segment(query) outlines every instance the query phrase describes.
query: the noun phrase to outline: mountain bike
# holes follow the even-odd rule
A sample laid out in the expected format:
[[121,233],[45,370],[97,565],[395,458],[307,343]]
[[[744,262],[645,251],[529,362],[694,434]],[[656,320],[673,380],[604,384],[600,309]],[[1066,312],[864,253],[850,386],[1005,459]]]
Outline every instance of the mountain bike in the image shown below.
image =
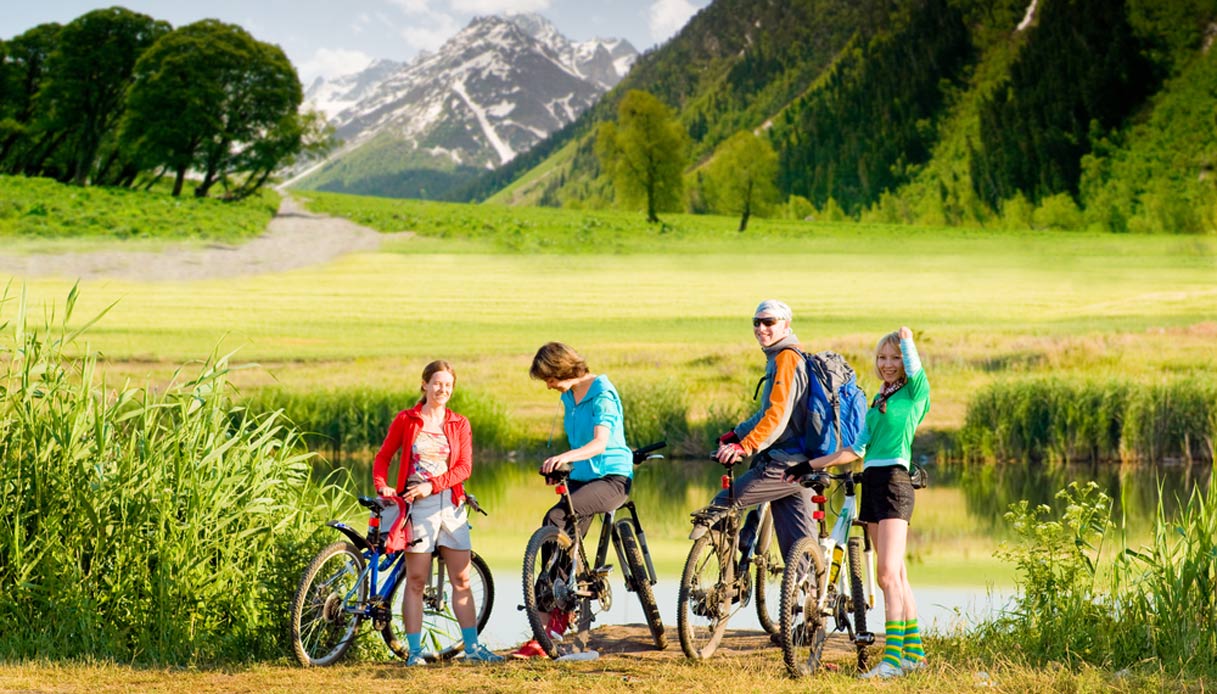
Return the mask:
[[[770,634],[777,634],[780,628],[780,590],[784,567],[773,528],[773,518],[768,501],[747,512],[753,518],[742,523],[743,509],[735,506],[734,466],[730,466],[728,474],[722,475],[722,487],[728,491],[727,504],[723,506],[712,504],[692,513],[695,540],[684,566],[678,597],[678,631],[683,651],[688,658],[700,660],[712,656],[720,643],[730,618],[749,603],[755,591],[756,609],[761,626]],[[757,528],[754,542],[741,542],[741,529],[753,525]],[[755,581],[749,569],[755,569]]]
[[[542,526],[531,536],[524,555],[522,579],[525,610],[535,639],[550,657],[558,657],[558,647],[548,630],[548,619],[552,611],[574,612],[576,630],[574,648],[579,651],[586,651],[591,622],[594,618],[592,602],[599,603],[599,613],[611,609],[612,593],[608,578],[613,566],[606,564],[609,542],[613,544],[620,562],[627,589],[638,596],[656,649],[663,650],[667,645],[662,620],[651,588],[657,580],[646,538],[633,501],[628,500],[616,510],[601,514],[601,530],[593,563],[589,562],[581,534],[576,532],[571,536],[563,529],[550,525]],[[566,483],[571,465],[562,465],[546,476],[567,506],[568,516],[575,527],[588,518],[575,509]],[[665,446],[667,442],[659,442],[633,451],[634,466],[662,457],[651,453]],[[628,511],[628,517],[620,518],[620,511]]]
[[[814,472],[799,479],[799,483],[815,492],[812,500],[817,507],[812,516],[819,524],[818,537],[805,537],[796,542],[787,555],[781,593],[781,637],[784,662],[791,676],[798,677],[814,673],[819,667],[831,619],[833,631],[846,631],[857,650],[857,666],[860,672],[868,668],[868,646],[874,643],[874,636],[867,628],[867,611],[873,606],[875,591],[872,547],[863,522],[856,520],[856,491],[861,482],[862,473],[848,472],[836,474]],[[844,500],[831,533],[827,530],[825,489],[834,481],[844,494]],[[862,536],[850,534],[854,527],[863,527]]]
[[[342,522],[332,521],[326,524],[346,536],[347,540],[336,542],[321,550],[305,569],[291,606],[291,641],[297,660],[304,666],[328,666],[340,660],[353,644],[363,622],[370,620],[390,650],[399,657],[406,657],[409,649],[404,641],[404,601],[406,577],[405,551],[386,552],[387,529],[382,531],[382,515],[393,503],[381,498],[361,497],[357,501],[371,512],[366,535]],[[452,588],[444,559],[437,548],[433,555],[423,599],[423,640],[431,651],[426,657],[430,661],[449,659],[462,652],[464,647],[460,626],[450,604]],[[494,601],[494,585],[488,565],[476,552],[471,552],[471,585],[479,634],[488,621]],[[487,515],[472,494],[466,494],[465,504],[472,510]]]

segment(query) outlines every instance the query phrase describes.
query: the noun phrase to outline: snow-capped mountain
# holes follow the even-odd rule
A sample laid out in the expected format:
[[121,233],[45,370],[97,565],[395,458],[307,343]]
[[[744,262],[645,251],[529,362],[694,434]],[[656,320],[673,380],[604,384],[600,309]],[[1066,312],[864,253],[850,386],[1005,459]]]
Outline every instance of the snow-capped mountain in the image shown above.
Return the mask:
[[313,83],[306,94],[306,103],[325,112],[345,145],[296,184],[302,187],[407,197],[436,197],[485,170],[501,166],[571,121],[625,75],[638,52],[624,40],[569,41],[548,21],[536,14],[478,17],[434,53],[421,55],[406,66],[382,60],[354,75]]
[[405,65],[389,60],[375,60],[360,72],[328,80],[318,76],[304,92],[304,107],[315,109],[323,113],[327,118],[331,118],[355,105],[388,76],[401,69]]

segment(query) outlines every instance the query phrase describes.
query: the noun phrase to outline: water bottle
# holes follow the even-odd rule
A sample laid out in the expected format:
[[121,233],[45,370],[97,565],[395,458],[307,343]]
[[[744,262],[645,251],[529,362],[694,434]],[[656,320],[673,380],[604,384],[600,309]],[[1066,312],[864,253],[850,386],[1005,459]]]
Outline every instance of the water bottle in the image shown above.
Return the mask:
[[832,585],[836,583],[841,565],[842,565],[843,547],[839,544],[834,544],[832,554],[832,558],[828,585]]

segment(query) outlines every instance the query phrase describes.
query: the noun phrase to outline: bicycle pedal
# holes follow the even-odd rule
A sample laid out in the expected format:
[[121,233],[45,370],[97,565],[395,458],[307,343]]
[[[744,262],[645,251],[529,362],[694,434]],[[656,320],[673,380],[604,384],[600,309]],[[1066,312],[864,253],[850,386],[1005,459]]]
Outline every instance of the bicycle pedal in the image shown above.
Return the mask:
[[608,576],[612,571],[614,567],[611,564],[598,567],[591,572],[594,575],[600,578]]
[[871,632],[863,632],[855,635],[853,640],[856,644],[873,645],[875,641],[875,635]]

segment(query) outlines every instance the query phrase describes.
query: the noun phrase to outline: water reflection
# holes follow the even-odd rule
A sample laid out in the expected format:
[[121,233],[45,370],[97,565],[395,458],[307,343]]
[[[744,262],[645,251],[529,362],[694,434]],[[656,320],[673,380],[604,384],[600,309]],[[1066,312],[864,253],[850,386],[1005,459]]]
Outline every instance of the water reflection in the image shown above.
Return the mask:
[[[1131,529],[1151,527],[1160,503],[1168,517],[1173,517],[1195,489],[1206,490],[1212,465],[1034,464],[986,464],[930,463],[931,488],[919,493],[913,531],[944,535],[942,531],[963,529],[998,540],[1006,537],[1005,511],[1021,500],[1057,508],[1056,493],[1072,482],[1096,482],[1113,500],[1113,520]],[[723,469],[710,460],[654,460],[637,468],[631,497],[635,500],[649,536],[677,538],[688,533],[690,512],[707,503],[719,491]],[[536,472],[535,461],[478,461],[468,486],[493,511],[496,525],[532,529],[555,499]],[[371,491],[371,456],[347,456],[343,462],[365,494]],[[940,503],[956,506],[945,518]],[[319,471],[330,466],[322,462]]]

